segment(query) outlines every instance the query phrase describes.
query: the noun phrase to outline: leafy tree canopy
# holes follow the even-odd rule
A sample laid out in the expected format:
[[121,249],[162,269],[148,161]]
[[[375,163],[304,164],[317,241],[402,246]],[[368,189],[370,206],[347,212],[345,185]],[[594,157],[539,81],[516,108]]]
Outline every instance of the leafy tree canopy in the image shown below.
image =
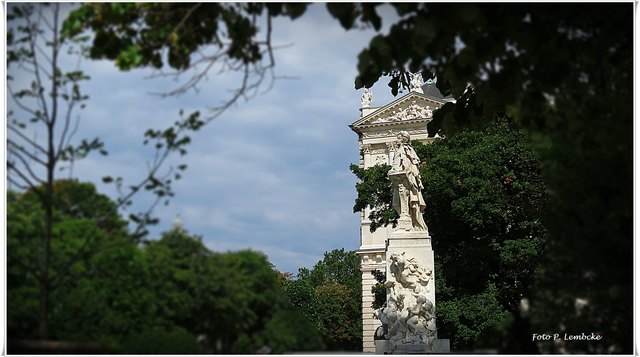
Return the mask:
[[[55,183],[54,240],[51,249],[51,270],[61,271],[58,266],[73,259],[64,276],[51,280],[58,285],[51,295],[51,338],[66,341],[98,341],[109,351],[116,353],[253,353],[263,347],[275,353],[311,350],[321,350],[324,346],[318,330],[299,312],[293,309],[282,289],[278,274],[262,253],[247,250],[236,252],[218,253],[210,251],[204,244],[201,237],[190,235],[182,226],[175,226],[156,240],[150,240],[141,245],[127,233],[125,221],[117,214],[116,204],[107,197],[97,193],[93,184],[64,180]],[[37,337],[39,292],[38,248],[30,243],[39,239],[38,231],[43,229],[44,214],[37,195],[32,192],[17,193],[9,191],[8,196],[8,334],[10,339],[32,339]],[[81,249],[91,253],[73,258]],[[204,344],[197,341],[196,336],[201,336]]]
[[[369,87],[384,75],[391,75],[390,86],[394,92],[407,85],[406,75],[398,70],[408,68],[438,75],[437,87],[444,93],[453,95],[457,102],[445,105],[429,126],[451,132],[467,126],[490,122],[495,114],[506,114],[515,118],[516,122],[541,130],[554,129],[540,114],[541,108],[549,108],[551,99],[572,96],[578,93],[592,98],[609,93],[630,95],[630,77],[632,67],[631,4],[590,4],[584,7],[573,4],[463,4],[391,3],[402,18],[391,26],[388,34],[375,36],[359,56],[356,88]],[[373,10],[361,4],[344,4],[339,17],[344,28],[351,28],[359,21],[377,26],[380,20],[367,14]],[[556,100],[555,105],[562,112],[564,106]],[[608,16],[593,16],[604,12]],[[470,83],[473,87],[473,91],[467,91]]]
[[[38,321],[38,300],[41,296],[43,287],[40,283],[42,276],[50,276],[48,288],[60,291],[52,295],[52,300],[63,300],[68,297],[67,293],[80,285],[82,280],[96,275],[105,268],[99,263],[102,258],[99,252],[110,249],[124,249],[132,243],[124,220],[118,214],[116,205],[108,197],[97,192],[94,185],[73,180],[61,180],[54,183],[52,226],[53,238],[46,266],[42,264],[43,254],[41,242],[45,225],[45,215],[42,203],[37,193],[38,188],[22,193],[9,192],[7,205],[8,291],[8,303],[11,311],[8,321],[9,333],[11,337],[32,337],[37,329]],[[63,331],[64,319],[53,322],[60,325],[59,332]],[[100,298],[97,292],[93,298]]]
[[[125,70],[137,67],[150,66],[161,68],[165,63],[175,69],[184,69],[192,65],[191,55],[202,46],[209,45],[225,50],[223,55],[243,63],[259,62],[265,54],[263,48],[269,44],[257,39],[258,27],[256,17],[266,14],[268,18],[278,16],[287,16],[294,19],[305,12],[307,5],[298,3],[196,3],[123,3],[99,4],[85,4],[70,15],[63,27],[63,34],[76,34],[89,27],[95,34],[90,54],[94,58],[106,58],[114,61],[119,68]],[[169,49],[164,59],[164,49]]]
[[320,331],[328,350],[355,351],[362,349],[362,326],[361,313],[362,287],[359,260],[355,252],[342,249],[335,249],[330,252],[325,252],[324,258],[320,261],[310,270],[306,268],[300,268],[296,280],[285,281],[283,285],[284,290],[291,304],[314,326]]

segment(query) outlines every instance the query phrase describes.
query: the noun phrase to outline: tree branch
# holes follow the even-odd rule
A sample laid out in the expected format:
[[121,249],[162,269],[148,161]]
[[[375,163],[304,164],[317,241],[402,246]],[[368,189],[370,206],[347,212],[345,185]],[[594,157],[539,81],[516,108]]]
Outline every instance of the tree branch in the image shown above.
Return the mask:
[[[58,35],[58,26],[59,4],[54,4],[53,17],[54,17],[53,22],[54,21],[53,25],[54,27],[53,31],[52,50],[51,64],[52,68],[52,92],[51,96],[52,100],[52,110],[50,120],[50,124],[52,128],[55,124],[57,119],[58,93],[58,87],[57,82],[59,76],[57,72],[57,66],[59,50],[60,45]],[[50,136],[50,145],[54,144],[53,143],[53,131]]]
[[[46,122],[49,118],[49,115],[47,103],[43,93],[44,91],[43,82],[39,72],[40,70],[36,54],[35,46],[37,38],[33,33],[33,24],[31,20],[30,15],[29,15],[24,18],[30,28],[32,28],[28,35],[29,41],[30,49],[33,55],[33,61],[35,70],[36,82],[38,86],[38,96],[40,99],[42,108],[44,112],[45,120]],[[55,65],[53,69],[55,73]]]
[[69,128],[71,119],[71,114],[76,101],[74,99],[70,99],[68,107],[65,116],[64,121],[64,125],[58,145],[58,149],[55,158],[56,162],[60,157],[62,153],[63,147],[65,145],[66,137],[68,133]]
[[7,82],[7,88],[11,97],[16,104],[17,104],[19,108],[36,117],[39,117],[38,113],[32,109],[23,104],[18,98],[10,85]]
[[37,186],[32,183],[27,176],[23,174],[21,170],[16,167],[14,163],[10,162],[7,162],[7,169],[9,170],[13,170],[29,187],[30,188],[36,188]]
[[[36,42],[35,47],[40,53],[40,55],[44,57],[44,58],[50,65],[52,64],[52,60],[51,59],[41,47],[40,47]],[[47,72],[44,73],[50,77],[51,77],[51,74]]]
[[[28,173],[31,177],[33,179],[41,185],[45,183],[45,182],[32,171],[31,167],[20,153],[16,151],[9,149],[11,154],[19,159],[26,169]],[[20,149],[25,150],[22,148],[18,147],[18,149]]]
[[[47,155],[47,151],[41,146],[36,142],[29,138],[25,135],[17,128],[13,125],[12,124],[8,124],[7,126],[9,130],[10,130],[17,134],[22,139],[45,155]],[[41,161],[37,161],[45,165],[47,164]],[[34,158],[34,160],[40,160],[35,158]]]
[[185,15],[181,20],[174,28],[165,41],[165,43],[170,43],[170,40],[175,33],[180,29],[197,8],[198,9],[202,4],[203,3],[196,3],[194,6],[189,9]]
[[[21,183],[20,183],[13,178],[9,175],[7,175],[7,180],[11,183],[16,186],[20,189],[24,191],[26,191],[30,189],[31,188],[30,186],[26,186]],[[7,165],[9,165],[8,163]]]

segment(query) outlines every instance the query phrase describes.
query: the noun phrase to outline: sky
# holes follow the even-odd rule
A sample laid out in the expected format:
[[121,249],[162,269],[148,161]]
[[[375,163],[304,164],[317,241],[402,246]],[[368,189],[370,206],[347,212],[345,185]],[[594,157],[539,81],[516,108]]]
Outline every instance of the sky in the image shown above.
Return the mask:
[[[352,250],[359,248],[359,214],[353,213],[356,178],[348,169],[351,163],[358,163],[357,135],[347,126],[358,119],[361,91],[353,89],[358,54],[375,34],[373,29],[345,31],[328,13],[324,4],[314,4],[298,20],[278,19],[274,22],[273,43],[284,46],[275,52],[275,75],[293,78],[276,80],[271,89],[247,101],[242,101],[193,135],[187,156],[173,163],[189,164],[182,179],[172,184],[175,194],[167,207],[159,205],[154,212],[161,222],[150,229],[149,238],[158,238],[161,232],[169,230],[178,217],[188,232],[200,236],[210,250],[221,252],[248,248],[264,252],[279,271],[296,273],[299,267],[311,268],[328,251],[341,248]],[[196,92],[192,91],[179,96],[163,98],[149,93],[170,91],[179,84],[171,80],[149,78],[150,70],[118,71],[112,62],[83,59],[79,67],[92,78],[81,86],[90,98],[85,109],[79,112],[81,120],[75,139],[100,137],[109,153],[106,157],[95,154],[77,162],[73,168],[73,177],[95,183],[100,192],[116,198],[114,188],[101,182],[103,176],[121,176],[126,184],[137,182],[145,173],[146,163],[152,160],[154,154],[142,145],[143,133],[150,128],[162,128],[177,120],[181,109],[188,113],[199,109],[206,116],[207,108],[220,104],[239,80],[233,75],[212,73]],[[383,79],[373,87],[373,106],[388,104],[393,98]],[[153,199],[150,195],[135,196],[133,211],[145,209]],[[389,8],[382,10],[383,32],[396,16]],[[67,68],[78,66],[77,58],[65,57],[61,64]],[[11,100],[7,99],[8,110],[16,109]],[[57,177],[66,179],[70,172],[64,171]],[[26,76],[15,81],[28,81]]]

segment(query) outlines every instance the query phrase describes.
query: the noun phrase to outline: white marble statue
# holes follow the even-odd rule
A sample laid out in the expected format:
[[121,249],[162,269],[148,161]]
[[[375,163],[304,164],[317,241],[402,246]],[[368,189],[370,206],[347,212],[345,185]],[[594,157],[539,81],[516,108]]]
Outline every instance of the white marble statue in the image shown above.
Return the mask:
[[400,131],[397,136],[398,142],[398,148],[394,155],[391,169],[389,175],[393,185],[393,207],[398,213],[400,217],[398,221],[398,229],[409,231],[412,230],[427,230],[427,226],[423,217],[423,213],[426,206],[422,193],[423,187],[418,167],[420,160],[410,143],[410,137],[409,133],[405,131]]
[[423,92],[422,87],[423,83],[422,80],[422,76],[420,72],[416,73],[409,73],[410,77],[410,91],[414,91],[422,93]]
[[371,105],[372,99],[372,94],[370,90],[371,89],[365,88],[363,93],[361,97],[361,107],[363,108],[368,107]]
[[418,265],[414,258],[405,258],[405,252],[401,254],[393,254],[390,258],[391,263],[389,268],[390,276],[385,285],[387,289],[387,302],[386,307],[376,310],[373,315],[382,322],[385,331],[384,338],[388,341],[392,352],[398,345],[403,344],[417,345],[415,344],[432,345],[435,338],[435,313],[433,303],[426,297],[427,287],[430,281],[431,272]]

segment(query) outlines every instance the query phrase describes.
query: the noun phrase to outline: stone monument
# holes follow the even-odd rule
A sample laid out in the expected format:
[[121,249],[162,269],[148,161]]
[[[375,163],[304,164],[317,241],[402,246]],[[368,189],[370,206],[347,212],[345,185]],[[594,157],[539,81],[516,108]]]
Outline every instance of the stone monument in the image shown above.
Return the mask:
[[[417,157],[412,155],[406,145],[414,140],[426,143],[432,142],[435,138],[429,136],[427,125],[432,119],[433,111],[454,99],[444,98],[434,85],[435,81],[429,81],[421,87],[421,75],[412,75],[410,91],[404,95],[383,106],[374,106],[372,102],[373,97],[370,90],[365,90],[361,98],[360,118],[349,127],[357,133],[360,152],[360,167],[368,168],[378,164],[387,164],[393,166],[412,164]],[[402,208],[406,200],[406,213],[397,230],[390,226],[378,228],[374,233],[369,230],[371,223],[368,218],[372,208],[368,208],[361,212],[360,248],[356,251],[361,261],[362,289],[363,352],[375,352],[374,336],[376,331],[383,323],[374,316],[374,310],[371,306],[374,299],[371,288],[377,282],[371,272],[375,270],[386,271],[390,267],[392,254],[396,253],[410,260],[426,271],[433,268],[433,253],[428,230],[420,212],[424,209],[422,196],[414,193],[421,181],[402,174],[398,174],[390,177],[400,182],[404,180],[402,193],[399,186],[394,201],[396,206]],[[432,287],[433,282],[425,284],[426,293],[425,298],[435,305],[435,294]],[[414,248],[426,250],[419,256],[414,256]],[[405,229],[414,225],[422,227],[422,229]],[[423,307],[429,306],[427,302],[420,300]],[[396,156],[399,149],[403,150],[404,154]],[[401,132],[405,132],[400,141],[399,136]],[[411,321],[420,320],[414,317]]]
[[420,161],[410,142],[410,135],[405,131],[400,131],[397,136],[397,149],[394,155],[391,169],[388,174],[393,188],[393,206],[399,216],[397,226],[389,237],[385,255],[389,257],[386,271],[387,277],[385,284],[387,295],[386,307],[374,311],[374,315],[382,322],[380,337],[375,343],[377,353],[395,353],[399,354],[437,352],[450,352],[449,340],[438,340],[436,329],[434,262],[434,256],[428,229],[423,217],[423,213],[426,206],[422,193],[423,188],[418,167]]

